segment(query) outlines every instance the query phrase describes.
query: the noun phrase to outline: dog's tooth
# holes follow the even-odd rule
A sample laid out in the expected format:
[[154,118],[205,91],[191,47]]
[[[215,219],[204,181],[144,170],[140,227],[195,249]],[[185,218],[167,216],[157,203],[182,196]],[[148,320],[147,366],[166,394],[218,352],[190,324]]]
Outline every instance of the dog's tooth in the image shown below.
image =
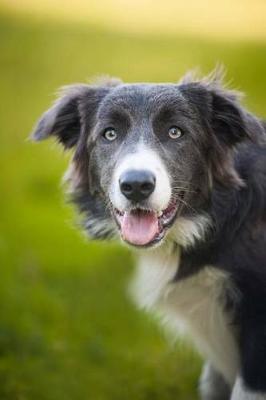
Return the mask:
[[158,211],[157,215],[159,216],[157,217],[161,217],[163,215],[163,211]]

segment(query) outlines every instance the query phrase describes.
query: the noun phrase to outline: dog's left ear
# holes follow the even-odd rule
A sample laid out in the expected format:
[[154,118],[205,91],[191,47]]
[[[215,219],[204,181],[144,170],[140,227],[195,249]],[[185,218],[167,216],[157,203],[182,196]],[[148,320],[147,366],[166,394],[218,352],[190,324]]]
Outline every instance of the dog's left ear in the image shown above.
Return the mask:
[[185,77],[180,88],[182,93],[188,98],[190,102],[198,111],[207,135],[205,143],[205,147],[208,153],[209,167],[210,177],[225,186],[238,187],[245,185],[235,168],[234,161],[234,151],[236,147],[241,141],[248,140],[258,143],[265,142],[266,138],[264,129],[260,121],[241,106],[240,101],[239,93],[223,88],[221,81],[207,79],[187,81]]
[[239,93],[219,87],[209,87],[209,92],[211,100],[209,119],[213,145],[210,150],[209,155],[213,175],[216,180],[226,186],[243,186],[244,183],[238,174],[235,168],[234,151],[238,143],[248,140],[258,144],[265,144],[266,137],[264,128],[261,122],[258,118],[247,111],[240,103]]
[[213,91],[211,93],[211,123],[213,131],[220,143],[230,147],[243,140],[244,139],[249,137],[249,135],[245,121],[244,116],[243,110],[236,103],[234,99],[217,92]]
[[210,106],[211,110],[209,116],[209,126],[212,137],[212,145],[209,152],[209,157],[213,176],[217,181],[226,186],[243,186],[243,182],[239,176],[234,166],[234,161],[233,152],[236,145],[246,139],[252,139],[245,112],[237,102],[237,98],[234,92],[215,90],[216,89],[210,91],[211,102]]

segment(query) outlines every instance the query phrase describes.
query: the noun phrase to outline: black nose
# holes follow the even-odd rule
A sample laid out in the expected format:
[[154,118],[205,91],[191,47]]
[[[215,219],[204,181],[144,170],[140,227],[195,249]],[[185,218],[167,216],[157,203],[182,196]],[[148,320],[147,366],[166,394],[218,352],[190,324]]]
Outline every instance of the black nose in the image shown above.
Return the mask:
[[144,200],[149,197],[155,188],[155,177],[150,171],[142,170],[128,170],[123,173],[120,178],[119,182],[121,191],[126,198],[135,202],[138,202]]

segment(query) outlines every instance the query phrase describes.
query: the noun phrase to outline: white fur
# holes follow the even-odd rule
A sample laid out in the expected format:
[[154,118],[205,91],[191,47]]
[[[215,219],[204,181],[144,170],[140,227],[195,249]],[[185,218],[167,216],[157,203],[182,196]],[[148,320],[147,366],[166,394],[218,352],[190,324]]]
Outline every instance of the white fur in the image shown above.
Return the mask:
[[128,154],[119,162],[114,171],[111,187],[110,199],[115,207],[121,211],[125,211],[129,205],[129,203],[125,196],[121,193],[119,185],[119,180],[123,172],[133,169],[134,170],[147,170],[152,172],[156,179],[156,183],[154,192],[151,195],[149,199],[149,207],[157,211],[161,211],[167,207],[170,201],[171,195],[171,187],[168,173],[163,163],[158,154],[147,147],[141,142],[135,152]]
[[[137,276],[131,288],[139,306],[159,314],[171,329],[175,332],[182,330],[189,333],[199,350],[224,377],[232,387],[238,372],[239,358],[235,334],[231,325],[230,316],[224,310],[223,298],[225,290],[230,284],[229,276],[209,266],[197,274],[178,282],[173,281],[178,269],[181,253],[181,247],[193,246],[197,240],[202,240],[210,224],[209,218],[202,215],[192,218],[179,218],[169,232],[165,241],[160,247],[150,250],[141,251],[140,255]],[[110,196],[111,200],[115,207],[122,211],[128,207],[128,202],[121,192],[119,186],[119,179],[124,171],[132,169],[149,169],[156,177],[156,187],[149,200],[150,207],[158,211],[165,209],[171,200],[171,186],[167,170],[162,161],[156,153],[141,144],[134,153],[126,155],[118,164],[114,171],[112,189]]]
[[243,381],[241,377],[238,377],[234,386],[234,388],[232,393],[231,400],[266,400],[266,393],[260,393],[251,391],[247,388],[244,386]]
[[[174,247],[168,241],[157,249],[141,252],[136,278],[131,288],[135,298],[139,306],[157,313],[177,332],[181,330],[186,332],[191,336],[199,350],[225,378],[229,384],[233,385],[239,367],[239,358],[235,336],[235,332],[230,324],[230,316],[224,310],[223,297],[224,291],[230,284],[229,277],[224,273],[209,266],[197,274],[178,282],[172,282],[177,272],[181,253],[180,246]],[[200,221],[182,221],[182,227],[186,226],[187,231],[179,237],[186,238],[186,243],[192,243],[192,236],[197,238],[202,227]]]
[[169,233],[169,238],[181,245],[181,246],[186,248],[194,245],[196,241],[204,239],[204,237],[208,229],[211,225],[210,219],[205,215],[198,215],[197,217],[187,218],[180,217],[174,225]]

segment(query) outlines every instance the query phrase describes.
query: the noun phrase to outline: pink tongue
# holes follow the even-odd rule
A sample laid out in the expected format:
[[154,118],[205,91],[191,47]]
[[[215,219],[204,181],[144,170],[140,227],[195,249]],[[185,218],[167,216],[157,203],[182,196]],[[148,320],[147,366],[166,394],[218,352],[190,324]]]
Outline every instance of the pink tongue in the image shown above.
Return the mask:
[[142,212],[138,211],[136,212],[125,212],[125,213],[121,221],[121,231],[123,239],[135,245],[143,245],[147,244],[152,241],[159,232],[158,218],[155,213],[149,212]]

